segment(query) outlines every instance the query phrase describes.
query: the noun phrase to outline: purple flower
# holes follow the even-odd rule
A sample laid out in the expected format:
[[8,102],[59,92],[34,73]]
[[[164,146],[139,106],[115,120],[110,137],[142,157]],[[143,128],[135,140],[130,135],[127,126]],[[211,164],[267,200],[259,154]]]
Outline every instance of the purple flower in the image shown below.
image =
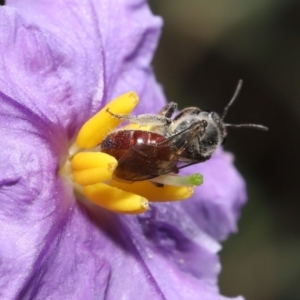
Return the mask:
[[235,231],[240,208],[245,201],[245,189],[243,181],[232,165],[229,155],[220,150],[210,161],[191,168],[187,172],[201,171],[205,179],[204,185],[198,188],[193,198],[184,202],[160,204],[153,204],[147,213],[137,216],[118,215],[86,202],[76,200],[71,182],[61,177],[59,171],[68,154],[68,147],[73,143],[82,124],[111,99],[130,90],[135,90],[142,100],[135,113],[146,112],[157,112],[165,103],[165,99],[154,77],[150,64],[161,27],[161,19],[152,15],[145,1],[129,0],[80,0],[40,1],[12,0],[7,2],[7,6],[0,8],[0,114],[1,150],[0,197],[1,201],[0,218],[1,236],[0,259],[0,299],[49,299],[227,299],[219,295],[217,278],[220,268],[217,252],[220,248],[219,242]]

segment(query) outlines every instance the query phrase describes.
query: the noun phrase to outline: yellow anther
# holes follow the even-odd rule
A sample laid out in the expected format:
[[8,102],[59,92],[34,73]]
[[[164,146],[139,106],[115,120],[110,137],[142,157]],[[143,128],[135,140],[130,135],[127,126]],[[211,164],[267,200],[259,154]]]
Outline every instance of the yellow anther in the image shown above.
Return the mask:
[[112,178],[112,174],[117,166],[117,162],[115,158],[107,154],[99,152],[82,152],[77,154],[72,158],[71,164],[73,171],[73,177],[74,181],[83,186],[90,185],[109,180]]
[[79,152],[72,158],[71,165],[74,171],[75,170],[81,170],[99,168],[111,168],[112,170],[113,171],[117,165],[117,160],[113,157],[105,153],[99,152]]
[[75,182],[83,186],[85,186],[90,185],[109,180],[112,178],[112,172],[108,170],[105,168],[97,168],[93,169],[90,169],[78,171],[73,171],[73,178]]
[[144,212],[148,209],[148,203],[147,199],[135,194],[130,193],[108,185],[103,183],[99,183],[92,185],[83,187],[83,194],[92,202],[109,210],[120,213],[136,214]]
[[115,180],[111,180],[110,183],[111,186],[116,187],[125,191],[131,192],[142,196],[146,198],[150,201],[160,202],[169,201],[173,201],[186,199],[192,196],[194,191],[194,187],[178,186],[169,186],[165,185],[164,187],[158,187],[148,181],[140,181],[129,184],[121,182]]
[[127,115],[134,109],[138,102],[138,96],[133,92],[129,92],[115,99],[107,104],[104,108],[85,123],[80,130],[76,139],[76,143],[79,148],[91,149],[98,145],[107,135],[110,131],[119,125],[122,121],[110,115],[107,111],[108,107],[111,112],[118,114],[123,114]]

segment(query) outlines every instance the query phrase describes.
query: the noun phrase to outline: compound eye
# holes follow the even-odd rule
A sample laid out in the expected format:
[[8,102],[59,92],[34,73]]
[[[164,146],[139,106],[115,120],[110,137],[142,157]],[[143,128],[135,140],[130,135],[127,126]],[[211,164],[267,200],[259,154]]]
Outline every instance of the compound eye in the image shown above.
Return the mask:
[[206,120],[202,120],[201,123],[204,128],[206,128],[208,126],[208,122]]

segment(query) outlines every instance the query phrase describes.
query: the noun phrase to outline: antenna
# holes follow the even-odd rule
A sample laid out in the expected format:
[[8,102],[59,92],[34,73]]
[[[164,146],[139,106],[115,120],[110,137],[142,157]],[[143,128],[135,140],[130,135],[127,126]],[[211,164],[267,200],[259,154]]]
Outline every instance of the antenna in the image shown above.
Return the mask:
[[241,127],[256,128],[264,131],[268,131],[268,127],[262,125],[256,124],[223,124],[227,127],[232,127],[241,128]]
[[[240,79],[238,82],[236,89],[233,96],[227,105],[224,109],[221,117],[223,121],[227,114],[229,109],[235,101],[237,98],[241,90],[243,83],[244,82]],[[239,128],[243,127],[254,128],[259,129],[264,131],[268,131],[268,127],[262,125],[256,124],[230,124],[226,123],[228,124],[223,124],[227,127],[232,127]]]
[[237,98],[241,90],[243,83],[244,82],[240,79],[238,82],[236,89],[233,96],[227,105],[224,109],[221,117],[222,119],[223,121],[225,117],[226,116],[229,109]]

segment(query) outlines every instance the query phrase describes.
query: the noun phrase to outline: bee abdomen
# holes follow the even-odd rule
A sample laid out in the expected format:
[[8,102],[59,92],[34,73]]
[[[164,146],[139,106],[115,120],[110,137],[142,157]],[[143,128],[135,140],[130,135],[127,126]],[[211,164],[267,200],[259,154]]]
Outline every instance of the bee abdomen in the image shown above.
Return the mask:
[[107,136],[102,142],[100,147],[101,151],[115,157],[118,161],[121,156],[133,146],[140,144],[150,144],[155,145],[161,142],[166,139],[164,137],[156,133],[146,131],[138,130],[122,130],[111,133]]

